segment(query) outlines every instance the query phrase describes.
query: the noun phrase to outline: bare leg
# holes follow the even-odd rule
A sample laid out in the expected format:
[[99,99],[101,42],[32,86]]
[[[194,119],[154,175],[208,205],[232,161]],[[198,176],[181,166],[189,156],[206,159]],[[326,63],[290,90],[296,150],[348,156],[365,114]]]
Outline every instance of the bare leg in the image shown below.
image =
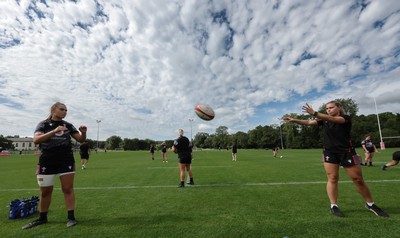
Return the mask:
[[181,182],[184,181],[185,177],[185,169],[186,165],[181,163],[177,164],[179,165],[180,173],[180,178]]
[[348,167],[345,168],[345,169],[347,173],[352,180],[355,185],[357,190],[364,199],[367,202],[372,203],[373,201],[372,196],[368,187],[363,178],[362,173],[361,167],[357,165],[354,166]]
[[46,187],[40,187],[40,192],[41,190],[40,197],[40,212],[47,212],[51,203],[53,188],[53,186],[50,186]]
[[338,191],[339,171],[339,166],[338,164],[324,163],[324,167],[327,175],[328,180],[326,188],[329,199],[331,204],[337,204],[338,196]]
[[64,194],[65,204],[68,211],[74,210],[75,206],[75,195],[73,187],[74,178],[74,174],[72,172],[71,174],[67,174],[60,176],[60,178],[62,190]]

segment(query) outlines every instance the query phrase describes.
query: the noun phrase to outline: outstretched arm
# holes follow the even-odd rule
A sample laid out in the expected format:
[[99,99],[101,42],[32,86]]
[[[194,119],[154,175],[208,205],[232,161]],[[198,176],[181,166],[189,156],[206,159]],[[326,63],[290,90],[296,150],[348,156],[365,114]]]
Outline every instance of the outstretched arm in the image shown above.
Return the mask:
[[327,121],[334,123],[340,124],[345,123],[345,119],[341,116],[331,116],[327,114],[322,113],[315,111],[307,102],[306,105],[302,107],[302,111],[307,113],[317,118],[322,120]]
[[289,117],[283,117],[282,119],[286,122],[292,122],[297,124],[306,125],[317,125],[317,121],[315,120],[305,120],[297,119]]

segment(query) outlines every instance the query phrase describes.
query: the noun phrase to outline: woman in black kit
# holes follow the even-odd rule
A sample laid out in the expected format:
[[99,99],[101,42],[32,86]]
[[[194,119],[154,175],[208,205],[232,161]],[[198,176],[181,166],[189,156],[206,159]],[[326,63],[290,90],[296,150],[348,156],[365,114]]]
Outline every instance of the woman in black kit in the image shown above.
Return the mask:
[[331,101],[326,104],[326,114],[315,111],[311,106],[307,104],[302,107],[303,111],[315,117],[315,119],[309,120],[303,120],[287,117],[282,118],[287,122],[291,122],[303,125],[322,126],[324,134],[323,147],[323,163],[328,180],[326,188],[331,205],[330,211],[332,215],[340,217],[344,216],[337,205],[338,195],[339,167],[342,166],[355,185],[357,190],[366,202],[365,207],[377,215],[383,217],[388,217],[388,214],[374,204],[371,193],[363,178],[360,162],[354,151],[351,141],[350,135],[352,123],[349,115],[345,115],[344,111],[340,103],[336,101]]
[[186,185],[184,185],[185,177],[185,170],[186,170],[188,174],[190,179],[189,182],[190,185],[194,185],[193,175],[192,172],[191,167],[192,155],[191,144],[188,138],[184,136],[183,137],[184,131],[181,129],[178,130],[179,137],[174,142],[173,148],[172,148],[174,152],[178,154],[178,164],[180,171],[180,184],[177,186],[182,188]]
[[67,227],[73,226],[77,223],[74,216],[75,202],[75,195],[73,186],[74,182],[75,164],[72,147],[71,136],[78,142],[84,142],[86,138],[87,127],[83,125],[79,126],[79,131],[70,123],[63,120],[67,114],[67,108],[65,104],[58,102],[50,108],[50,116],[45,120],[40,122],[36,127],[33,140],[34,144],[39,144],[42,153],[41,154],[36,174],[38,184],[40,188],[40,213],[39,218],[21,228],[28,229],[47,223],[47,214],[50,204],[54,185],[56,177],[59,177],[61,184],[61,188],[64,195],[65,204],[68,212],[67,219]]

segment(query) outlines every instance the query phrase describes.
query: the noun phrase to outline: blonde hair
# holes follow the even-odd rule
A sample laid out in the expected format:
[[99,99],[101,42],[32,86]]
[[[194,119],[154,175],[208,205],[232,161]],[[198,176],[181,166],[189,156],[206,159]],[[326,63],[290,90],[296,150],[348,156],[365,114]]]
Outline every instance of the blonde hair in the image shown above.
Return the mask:
[[178,133],[180,136],[183,136],[184,132],[181,128],[180,130],[179,128]]
[[52,117],[52,113],[53,115],[54,110],[60,106],[66,106],[65,104],[60,102],[57,102],[53,104],[50,109],[50,113],[47,119],[48,120],[50,120]]
[[344,110],[342,106],[338,101],[333,100],[327,103],[326,104],[326,105],[331,104],[335,104],[335,106],[337,106],[339,108],[340,116],[346,115],[345,114]]

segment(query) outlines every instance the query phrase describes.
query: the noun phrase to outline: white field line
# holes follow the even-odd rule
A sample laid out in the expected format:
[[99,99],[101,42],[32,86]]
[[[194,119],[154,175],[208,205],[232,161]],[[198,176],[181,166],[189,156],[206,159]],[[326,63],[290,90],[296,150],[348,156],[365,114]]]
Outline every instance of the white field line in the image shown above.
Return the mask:
[[[195,169],[202,168],[229,168],[234,166],[193,166],[193,168],[197,168]],[[172,167],[160,166],[158,167],[149,167],[146,169],[180,169],[176,166]]]
[[[192,186],[193,187],[235,187],[256,186],[275,186],[298,185],[305,185],[322,184],[326,184],[326,181],[311,181],[309,182],[306,181],[302,182],[282,182],[260,183],[241,183],[209,184],[204,184]],[[121,190],[138,189],[157,188],[155,189],[162,188],[176,188],[176,185],[165,185],[143,186],[137,186],[133,185],[131,186],[113,186],[81,187],[75,187],[74,190]],[[6,192],[15,191],[37,191],[39,188],[16,188],[14,189],[0,189],[0,191]],[[366,180],[367,183],[399,183],[400,180]],[[352,183],[352,181],[341,181],[338,183]],[[190,185],[186,187],[191,187]],[[62,188],[57,188],[60,189]]]

